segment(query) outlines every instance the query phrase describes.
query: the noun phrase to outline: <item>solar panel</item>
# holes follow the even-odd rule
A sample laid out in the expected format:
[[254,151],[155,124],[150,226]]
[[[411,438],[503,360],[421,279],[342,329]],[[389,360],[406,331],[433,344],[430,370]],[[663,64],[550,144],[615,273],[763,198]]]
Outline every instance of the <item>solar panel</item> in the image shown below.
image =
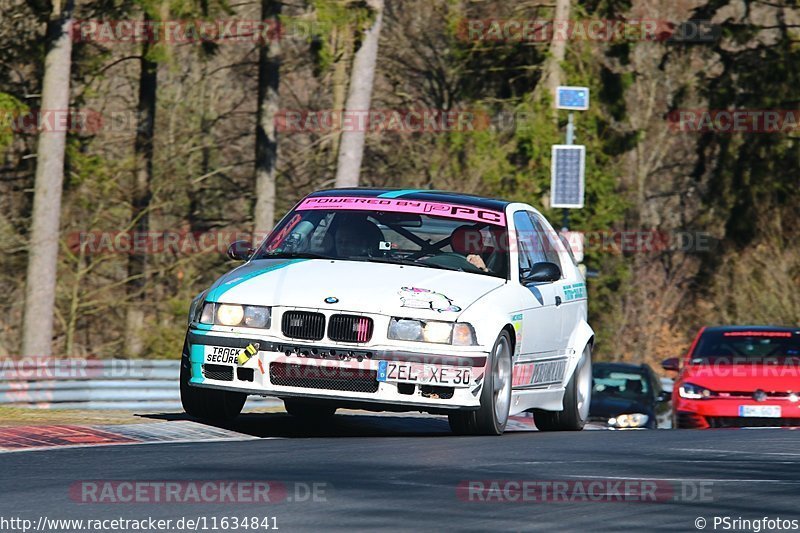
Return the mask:
[[589,89],[585,87],[580,87],[558,86],[556,96],[556,108],[570,110],[588,110],[589,106]]
[[553,145],[551,153],[551,208],[582,208],[584,204],[585,145]]

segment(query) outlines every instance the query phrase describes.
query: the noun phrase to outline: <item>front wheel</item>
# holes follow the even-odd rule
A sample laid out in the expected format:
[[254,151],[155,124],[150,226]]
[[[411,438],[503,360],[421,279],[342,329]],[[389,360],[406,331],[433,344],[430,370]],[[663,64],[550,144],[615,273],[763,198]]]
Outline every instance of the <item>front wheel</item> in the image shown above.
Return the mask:
[[511,344],[508,333],[503,331],[499,336],[493,348],[481,393],[480,406],[478,410],[449,414],[449,423],[452,431],[459,435],[500,435],[504,432],[508,419],[511,399],[512,375]]
[[195,387],[189,384],[191,376],[191,369],[188,357],[183,357],[181,362],[180,377],[180,392],[182,405],[186,413],[203,421],[216,422],[227,422],[236,418],[241,412],[247,398],[247,394],[241,393]]
[[592,373],[591,346],[587,344],[575,370],[565,390],[562,411],[555,411],[533,410],[535,426],[541,431],[578,431],[583,429],[589,414],[592,383]]

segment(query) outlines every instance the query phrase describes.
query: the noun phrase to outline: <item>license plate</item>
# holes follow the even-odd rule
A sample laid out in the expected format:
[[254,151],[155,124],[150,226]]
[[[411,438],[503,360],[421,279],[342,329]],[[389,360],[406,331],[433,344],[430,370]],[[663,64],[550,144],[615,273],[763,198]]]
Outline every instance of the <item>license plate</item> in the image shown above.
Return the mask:
[[381,361],[379,363],[377,380],[383,382],[394,382],[456,387],[469,387],[472,383],[471,369],[467,368],[435,365],[420,363],[408,363]]
[[741,405],[739,408],[739,416],[744,417],[756,417],[781,418],[781,406],[769,406]]

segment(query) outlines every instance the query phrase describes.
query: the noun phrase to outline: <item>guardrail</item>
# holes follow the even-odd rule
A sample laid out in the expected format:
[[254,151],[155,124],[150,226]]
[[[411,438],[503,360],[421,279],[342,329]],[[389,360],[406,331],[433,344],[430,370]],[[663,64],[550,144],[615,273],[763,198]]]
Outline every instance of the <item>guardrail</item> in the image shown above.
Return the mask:
[[[5,359],[0,360],[0,406],[8,406],[49,409],[181,410],[179,380],[180,361],[148,360],[127,360],[55,359],[35,357],[21,360]],[[249,396],[247,407],[268,407],[282,405],[279,399]]]

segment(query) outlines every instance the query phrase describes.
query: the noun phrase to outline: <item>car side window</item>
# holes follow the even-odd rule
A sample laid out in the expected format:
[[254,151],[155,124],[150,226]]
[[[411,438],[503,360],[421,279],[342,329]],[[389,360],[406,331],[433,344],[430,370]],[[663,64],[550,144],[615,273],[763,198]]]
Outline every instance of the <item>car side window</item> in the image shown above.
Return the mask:
[[563,268],[558,251],[561,245],[561,241],[557,237],[555,231],[539,216],[532,213],[529,213],[543,246],[543,251],[547,261],[556,264],[563,272]]
[[648,375],[652,384],[652,395],[656,398],[662,394],[663,388],[659,376],[655,374],[652,369],[648,367],[647,369]]
[[541,241],[527,212],[523,211],[518,211],[514,215],[515,232],[519,250],[518,251],[520,274],[521,278],[525,270],[530,270],[535,263],[547,261],[546,257],[543,252]]

